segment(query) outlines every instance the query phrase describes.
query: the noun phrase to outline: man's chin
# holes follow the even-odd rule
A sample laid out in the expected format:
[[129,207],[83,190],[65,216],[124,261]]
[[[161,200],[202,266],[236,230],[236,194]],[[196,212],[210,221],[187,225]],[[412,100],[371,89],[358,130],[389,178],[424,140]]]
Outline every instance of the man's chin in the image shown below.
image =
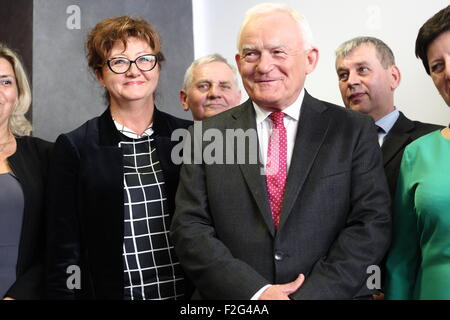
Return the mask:
[[351,104],[350,107],[350,109],[356,111],[360,112],[364,112],[364,107],[359,104]]
[[253,101],[259,106],[264,109],[272,111],[282,110],[283,108],[284,107],[280,104],[280,100],[272,96],[258,96],[254,98],[251,97],[252,102]]
[[204,108],[205,112],[208,116],[208,117],[222,112],[228,109],[230,109],[229,108],[222,105],[212,105]]

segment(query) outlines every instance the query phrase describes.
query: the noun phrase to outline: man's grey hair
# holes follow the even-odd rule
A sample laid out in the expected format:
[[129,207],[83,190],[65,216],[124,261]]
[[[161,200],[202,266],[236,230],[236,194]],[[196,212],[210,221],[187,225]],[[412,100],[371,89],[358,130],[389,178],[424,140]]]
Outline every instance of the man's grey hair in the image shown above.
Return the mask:
[[192,85],[194,69],[199,65],[208,64],[214,62],[220,62],[226,64],[230,68],[233,73],[233,79],[236,87],[240,86],[238,85],[237,70],[233,65],[229,64],[227,60],[221,54],[214,53],[197,59],[189,66],[185,73],[183,84],[183,90],[187,90]]
[[369,44],[373,45],[376,51],[377,56],[382,66],[386,69],[391,66],[395,64],[395,58],[393,53],[389,46],[381,40],[377,38],[365,36],[366,37],[357,37],[347,41],[340,45],[336,50],[336,59],[340,58],[344,58],[348,55],[355,49],[364,44]]
[[242,32],[246,25],[253,19],[259,16],[278,11],[286,12],[294,19],[298,22],[301,34],[303,35],[303,40],[305,49],[311,49],[314,45],[314,39],[312,31],[308,22],[305,17],[300,13],[284,4],[280,3],[263,3],[255,6],[249,9],[246,13],[238,35],[237,42],[237,48],[239,52],[241,50],[240,45],[241,40]]

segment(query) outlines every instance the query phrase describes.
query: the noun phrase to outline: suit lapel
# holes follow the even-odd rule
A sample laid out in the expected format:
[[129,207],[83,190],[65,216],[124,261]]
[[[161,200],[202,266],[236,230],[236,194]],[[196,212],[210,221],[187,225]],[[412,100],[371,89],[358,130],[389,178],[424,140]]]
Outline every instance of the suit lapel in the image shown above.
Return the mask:
[[389,132],[382,146],[383,161],[383,165],[386,166],[390,160],[394,158],[396,154],[402,150],[410,141],[410,136],[409,132],[414,128],[413,122],[407,118],[400,112],[399,117],[392,128]]
[[305,97],[301,109],[294,149],[291,160],[290,168],[288,174],[281,215],[279,229],[281,229],[287,220],[296,200],[314,162],[317,154],[326,136],[329,124],[329,119],[323,116],[322,112],[326,110],[326,106],[319,100],[315,99],[305,92]]
[[[251,193],[255,201],[272,236],[274,236],[275,232],[266,187],[265,177],[262,173],[263,166],[262,165],[259,158],[259,140],[257,146],[257,158],[258,160],[256,164],[252,164],[248,163],[249,156],[246,157],[247,161],[243,164],[239,164],[241,171]],[[240,128],[244,130],[244,131],[250,129],[257,133],[255,117],[256,118],[253,106],[250,100],[247,100],[242,108],[233,113],[232,117],[235,119],[236,123],[231,127],[235,129]],[[251,154],[248,152],[254,152],[254,150],[248,150],[248,146],[246,150],[246,155]],[[235,144],[235,155],[236,153],[236,146]]]

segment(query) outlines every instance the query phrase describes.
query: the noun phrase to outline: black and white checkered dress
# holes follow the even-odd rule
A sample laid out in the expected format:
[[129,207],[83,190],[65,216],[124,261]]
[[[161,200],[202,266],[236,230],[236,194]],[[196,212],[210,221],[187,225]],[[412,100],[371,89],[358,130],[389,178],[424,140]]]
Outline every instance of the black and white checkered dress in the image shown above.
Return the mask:
[[184,294],[184,283],[183,274],[169,237],[170,222],[163,174],[153,142],[153,131],[150,126],[141,137],[131,130],[114,121],[117,128],[121,133],[121,140],[119,144],[124,156],[124,232],[123,253],[125,286],[124,291],[124,298],[133,300],[150,299],[182,299]]

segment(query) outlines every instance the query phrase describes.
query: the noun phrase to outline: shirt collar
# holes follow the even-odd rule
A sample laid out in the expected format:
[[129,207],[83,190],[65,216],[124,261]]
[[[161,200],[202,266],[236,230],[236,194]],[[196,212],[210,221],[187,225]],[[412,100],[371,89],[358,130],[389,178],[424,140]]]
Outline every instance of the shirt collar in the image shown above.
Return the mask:
[[[300,116],[300,109],[304,99],[305,91],[303,87],[298,97],[294,103],[283,110],[281,111],[284,113],[294,120],[298,121]],[[256,114],[256,121],[257,125],[258,125],[264,121],[272,112],[273,111],[268,111],[262,108],[252,101]]]
[[397,120],[399,116],[399,111],[395,108],[392,112],[386,115],[380,119],[375,122],[376,125],[383,129],[385,133],[388,133],[392,128]]
[[139,139],[144,137],[151,136],[153,133],[154,132],[152,128],[153,123],[151,123],[149,127],[144,131],[142,135],[140,135],[134,132],[134,131],[119,123],[113,118],[113,121],[118,131],[127,137],[133,139]]

